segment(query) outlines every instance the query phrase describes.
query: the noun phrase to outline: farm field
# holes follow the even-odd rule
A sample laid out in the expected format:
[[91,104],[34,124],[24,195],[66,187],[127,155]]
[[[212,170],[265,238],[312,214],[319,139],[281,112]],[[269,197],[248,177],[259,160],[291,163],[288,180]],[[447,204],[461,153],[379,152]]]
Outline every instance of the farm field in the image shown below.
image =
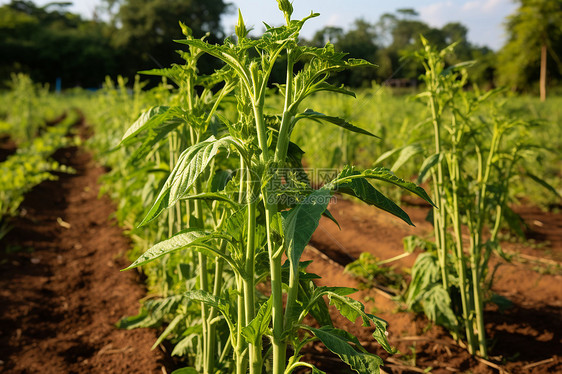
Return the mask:
[[[106,197],[98,199],[99,180],[105,170],[91,158],[84,145],[104,142],[105,134],[93,134],[93,128],[109,128],[105,126],[80,126],[71,131],[94,136],[81,147],[73,146],[56,152],[54,158],[60,163],[76,170],[75,174],[58,173],[59,180],[43,182],[26,195],[12,229],[2,241],[2,304],[11,306],[2,310],[2,351],[9,354],[3,357],[3,370],[8,373],[33,372],[35,366],[48,373],[79,371],[98,372],[161,372],[162,368],[170,372],[180,364],[161,350],[148,351],[157,336],[156,331],[143,329],[117,330],[113,325],[123,316],[134,315],[143,290],[139,277],[130,272],[117,272],[128,263],[125,256],[129,243],[111,217],[115,208]],[[525,241],[507,234],[501,246],[513,258],[508,262],[497,256],[490,261],[490,268],[499,265],[492,290],[510,300],[514,304],[503,312],[491,305],[486,307],[487,329],[492,348],[488,360],[472,357],[442,328],[431,323],[424,317],[405,310],[404,304],[396,300],[396,285],[385,284],[385,279],[370,283],[345,271],[345,267],[366,251],[383,260],[404,254],[402,239],[410,235],[431,236],[431,225],[425,220],[429,207],[404,197],[403,205],[416,227],[409,227],[379,211],[339,196],[329,208],[342,228],[323,217],[302,260],[314,260],[308,270],[322,276],[317,285],[354,287],[361,290],[351,296],[365,302],[368,309],[389,322],[389,340],[400,352],[391,356],[380,349],[366,330],[333,315],[336,322],[359,337],[363,344],[386,361],[382,369],[387,373],[434,372],[472,372],[549,373],[561,370],[562,297],[560,265],[562,261],[562,215],[552,204],[550,210],[533,205],[532,195],[513,207],[527,225]],[[327,372],[346,372],[345,365],[335,371],[335,356],[315,346],[305,350],[305,357]],[[406,282],[417,252],[387,265]],[[5,158],[16,150],[14,142],[5,137],[2,146]],[[83,104],[92,98],[70,98]],[[393,97],[388,102],[401,101],[402,97]]]
[[[182,374],[495,373],[562,373],[562,97],[545,96],[545,72],[540,72],[541,101],[501,88],[479,89],[473,62],[458,62],[454,53],[460,43],[434,43],[420,35],[408,58],[409,70],[421,72],[414,89],[396,90],[375,84],[352,90],[338,80],[356,78],[375,65],[364,59],[347,57],[328,42],[317,46],[298,42],[299,32],[315,12],[300,20],[292,19],[293,4],[286,0],[277,1],[286,25],[266,26],[262,36],[254,38],[240,13],[233,36],[217,44],[180,22],[183,63],[141,72],[144,77],[107,79],[98,91],[75,89],[54,93],[25,74],[13,74],[0,98],[0,371],[8,373],[161,373]],[[202,70],[212,59],[217,67],[212,73]]]
[[[85,371],[93,373],[112,372],[161,372],[161,367],[174,368],[174,363],[160,350],[149,352],[157,333],[149,330],[115,330],[113,325],[120,316],[136,313],[136,303],[143,293],[138,278],[129,273],[118,273],[118,269],[126,264],[123,255],[128,243],[115,225],[107,226],[112,206],[106,199],[97,200],[96,179],[103,170],[91,163],[86,155],[75,149],[69,154],[74,160],[70,163],[80,174],[40,185],[29,194],[23,204],[27,214],[16,222],[14,229],[3,242],[3,250],[13,245],[34,249],[31,253],[2,254],[2,299],[5,307],[1,316],[3,336],[2,351],[9,352],[3,365],[6,373],[33,372],[37,368],[46,373]],[[562,257],[561,216],[530,208],[521,211],[526,222],[543,224],[532,231],[538,242],[549,241],[548,246],[536,250],[527,244],[507,244],[506,249],[522,255],[509,263],[497,258],[493,263],[501,263],[493,290],[509,298],[515,305],[503,313],[492,307],[487,310],[489,334],[495,342],[490,361],[507,373],[551,373],[561,370],[562,292],[559,285],[562,277],[559,265]],[[331,209],[343,230],[338,230],[330,220],[322,220],[304,256],[306,260],[314,260],[312,271],[323,276],[320,285],[336,285],[362,288],[357,279],[344,272],[344,267],[365,251],[381,258],[390,258],[403,253],[401,239],[416,230],[430,231],[429,224],[423,222],[427,209],[413,206],[406,208],[418,229],[410,229],[363,206],[339,199]],[[429,325],[426,319],[407,312],[398,312],[399,305],[378,285],[372,288],[363,289],[353,296],[362,299],[389,323],[390,342],[403,353],[386,360],[385,373],[411,373],[431,367],[431,372],[464,372],[485,373],[498,372],[496,366],[471,357],[441,328]],[[321,367],[333,365],[334,358],[326,352],[312,349],[306,354]],[[344,323],[345,327],[355,332],[366,345],[377,351],[369,335],[359,327]],[[56,208],[44,202],[53,194],[70,205]],[[401,271],[412,266],[414,255],[398,261],[395,265]],[[57,224],[57,217],[63,217],[69,228]],[[101,270],[94,263],[103,263]]]

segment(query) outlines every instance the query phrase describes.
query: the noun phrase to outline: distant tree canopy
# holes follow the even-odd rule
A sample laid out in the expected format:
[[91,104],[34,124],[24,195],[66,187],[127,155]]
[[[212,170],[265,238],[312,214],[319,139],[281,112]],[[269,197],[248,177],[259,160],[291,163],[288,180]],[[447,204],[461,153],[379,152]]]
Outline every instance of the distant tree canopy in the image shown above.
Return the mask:
[[383,14],[375,25],[361,19],[357,20],[347,32],[340,28],[328,26],[318,31],[308,43],[316,46],[320,46],[327,42],[332,42],[337,50],[349,53],[349,57],[365,59],[378,65],[378,69],[349,71],[340,77],[343,83],[356,86],[369,85],[374,80],[380,83],[393,78],[411,79],[416,80],[423,69],[408,56],[421,47],[420,35],[424,35],[430,42],[440,48],[456,42],[455,54],[449,57],[449,63],[455,63],[475,59],[481,62],[473,68],[473,79],[480,83],[492,82],[494,54],[489,48],[473,46],[467,39],[468,28],[459,23],[449,23],[440,28],[433,28],[418,19],[418,13],[412,9],[400,9],[393,13]]
[[13,0],[8,4],[0,7],[0,83],[7,80],[12,72],[26,72],[36,81],[53,83],[60,77],[64,86],[98,87],[107,75],[121,74],[129,77],[140,70],[166,66],[179,60],[175,50],[181,47],[172,40],[182,38],[179,20],[191,27],[196,36],[202,36],[208,32],[217,40],[224,37],[219,23],[221,15],[227,10],[227,4],[222,0],[124,0],[120,1],[106,0],[105,9],[111,10],[117,7],[117,12],[110,14],[110,23],[99,20],[86,20],[68,11],[69,2],[50,3],[40,8],[28,0]]
[[510,86],[514,90],[530,90],[537,86],[537,82],[541,81],[541,96],[545,95],[547,79],[551,81],[562,80],[562,0],[518,0],[519,6],[515,13],[508,17],[506,25],[508,36],[508,41],[498,54],[498,76],[499,84]]
[[119,5],[119,10],[114,16],[113,24],[118,25],[119,30],[113,38],[114,47],[125,52],[121,58],[122,66],[129,70],[154,68],[156,64],[165,67],[172,62],[179,62],[178,55],[174,52],[181,47],[172,40],[183,38],[178,22],[180,21],[189,26],[193,31],[195,37],[203,37],[206,33],[210,34],[211,41],[219,42],[224,36],[220,23],[220,17],[228,10],[228,4],[221,0],[123,0]]
[[[97,10],[103,17],[94,16],[94,20],[87,20],[68,11],[69,2],[56,2],[40,7],[28,0],[13,0],[8,4],[0,7],[0,85],[8,80],[11,72],[26,72],[36,81],[52,83],[60,77],[64,86],[98,87],[107,75],[114,76],[118,74],[130,77],[140,70],[169,65],[180,60],[174,50],[183,48],[172,40],[183,38],[177,21],[187,24],[198,38],[208,33],[210,41],[220,41],[225,36],[220,24],[221,16],[229,11],[229,3],[223,0],[105,0]],[[470,60],[479,61],[471,70],[472,80],[485,86],[507,85],[516,90],[529,90],[536,86],[539,79],[544,85],[548,82],[562,81],[562,0],[518,0],[519,8],[507,21],[508,41],[498,55],[488,48],[474,45],[467,40],[468,29],[460,23],[449,23],[440,28],[432,27],[420,20],[417,12],[412,9],[399,9],[395,12],[382,15],[375,24],[359,18],[347,29],[329,26],[318,31],[311,39],[301,42],[320,47],[330,41],[337,50],[349,53],[349,57],[365,59],[378,65],[377,69],[365,69],[342,73],[338,78],[342,84],[354,86],[369,86],[373,80],[380,83],[393,79],[415,81],[423,69],[409,56],[421,46],[419,36],[423,35],[439,49],[456,42],[455,54],[447,57],[449,64]],[[214,59],[202,60],[200,68],[210,70],[216,67]]]
[[115,52],[109,43],[107,28],[103,23],[82,20],[80,16],[67,12],[68,3],[51,3],[39,8],[33,2],[22,0],[14,0],[9,4],[0,7],[0,80],[6,80],[11,72],[26,72],[36,81],[53,83],[58,76],[68,85],[97,86],[105,75],[116,72]]

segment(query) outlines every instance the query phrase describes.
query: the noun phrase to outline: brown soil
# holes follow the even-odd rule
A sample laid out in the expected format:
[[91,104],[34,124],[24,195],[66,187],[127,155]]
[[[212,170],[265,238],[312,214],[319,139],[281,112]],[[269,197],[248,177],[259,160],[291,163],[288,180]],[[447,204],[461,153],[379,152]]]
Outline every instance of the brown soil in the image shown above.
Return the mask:
[[[539,208],[519,207],[517,211],[531,230],[528,234],[538,240],[534,243],[501,243],[504,250],[514,256],[511,263],[494,256],[490,262],[491,267],[498,265],[493,291],[511,300],[514,307],[502,312],[490,304],[486,309],[486,327],[490,345],[490,356],[488,360],[472,357],[443,329],[428,322],[424,317],[408,312],[399,312],[401,305],[385,292],[375,288],[360,291],[352,296],[366,303],[368,310],[389,322],[389,340],[400,352],[390,358],[360,325],[354,325],[339,316],[336,320],[338,324],[356,334],[365,345],[385,359],[384,371],[388,373],[416,373],[431,368],[432,373],[462,372],[467,373],[562,373],[562,278],[559,261],[562,257],[562,215],[542,212]],[[339,199],[329,208],[341,226],[341,231],[329,219],[322,219],[305,257],[313,261],[308,270],[322,276],[320,285],[359,287],[358,280],[343,271],[343,267],[366,250],[382,260],[402,254],[402,238],[408,235],[430,236],[431,226],[425,220],[428,208],[416,206],[405,208],[417,227],[410,227],[401,221],[378,210],[344,200]],[[328,362],[331,374],[337,372],[330,356],[312,349],[307,356],[324,368]],[[405,272],[415,261],[415,254],[391,264],[399,271]]]
[[1,162],[5,161],[8,157],[16,152],[17,146],[17,145],[14,140],[11,139],[8,135],[0,134],[0,162]]
[[156,332],[152,330],[119,330],[114,325],[123,316],[137,314],[138,300],[145,295],[136,272],[119,272],[127,263],[125,256],[129,243],[120,230],[109,217],[115,209],[107,198],[98,198],[99,186],[97,181],[103,170],[93,162],[90,154],[78,148],[67,148],[56,153],[55,158],[78,171],[74,176],[61,174],[58,181],[43,182],[28,194],[21,208],[21,215],[13,223],[14,228],[0,244],[0,372],[8,373],[161,373],[172,364],[161,350],[149,351],[156,338]]

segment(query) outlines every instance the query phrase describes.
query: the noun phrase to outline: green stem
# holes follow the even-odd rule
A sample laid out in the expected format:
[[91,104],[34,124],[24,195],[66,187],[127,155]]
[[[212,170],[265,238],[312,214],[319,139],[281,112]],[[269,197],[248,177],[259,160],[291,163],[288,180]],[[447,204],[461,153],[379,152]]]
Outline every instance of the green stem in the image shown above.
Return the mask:
[[[286,343],[282,338],[284,330],[283,326],[284,322],[284,314],[282,294],[281,263],[281,255],[282,251],[278,252],[274,245],[271,233],[273,219],[277,213],[277,208],[276,204],[270,201],[270,195],[267,185],[262,191],[265,209],[267,240],[271,278],[272,319],[273,374],[283,374],[285,370],[286,348]],[[254,105],[254,110],[259,146],[261,150],[261,160],[265,167],[269,167],[269,151],[267,143],[263,114],[263,97],[258,103],[259,105]]]
[[459,276],[459,288],[461,295],[462,310],[466,336],[468,345],[469,353],[474,354],[476,350],[476,346],[475,339],[472,327],[472,318],[469,314],[470,306],[470,301],[467,289],[469,283],[466,276],[467,272],[466,267],[463,247],[461,225],[460,212],[458,200],[458,181],[460,178],[460,168],[456,152],[454,147],[451,165],[452,168],[451,173],[453,209],[453,227],[455,236],[456,248],[457,269]]
[[[439,162],[437,165],[437,171],[435,187],[435,193],[436,203],[439,205],[440,209],[434,209],[434,227],[442,278],[443,288],[448,291],[448,277],[446,259],[447,250],[446,239],[446,233],[447,225],[445,217],[445,206],[446,202],[443,190],[443,162]],[[434,92],[432,89],[429,102],[433,120],[434,134],[435,150],[436,154],[441,154],[441,142],[439,118],[437,114]]]
[[476,330],[478,335],[478,339],[480,355],[486,358],[487,356],[487,350],[486,337],[483,313],[483,302],[481,292],[480,269],[479,256],[478,254],[481,248],[480,237],[480,232],[474,232],[470,250],[471,260],[473,294],[476,318]]
[[[245,317],[247,324],[255,318],[255,245],[256,217],[256,208],[257,204],[256,197],[254,190],[255,181],[251,177],[251,173],[248,172],[247,187],[248,198],[247,199],[247,205],[248,211],[246,252],[245,265],[244,294]],[[259,374],[261,371],[261,350],[259,344],[249,344],[249,352],[250,374]]]
[[[245,308],[243,292],[244,292],[243,287],[243,281],[241,277],[237,276],[237,288],[238,292],[237,303],[237,330],[235,347],[236,365],[236,374],[246,374],[247,362],[244,356],[244,352],[245,348],[244,341],[242,334],[242,328],[246,325],[245,320]],[[231,337],[231,339],[235,337]]]
[[[215,265],[215,274],[213,288],[213,296],[219,298],[222,289],[223,277],[224,260],[217,258]],[[209,323],[209,347],[214,351],[216,344],[216,323]],[[217,312],[216,308],[211,308],[209,314],[208,320],[211,321],[217,316]],[[220,250],[223,254],[226,251],[227,241],[223,240],[221,243]],[[214,355],[212,358],[214,359]]]

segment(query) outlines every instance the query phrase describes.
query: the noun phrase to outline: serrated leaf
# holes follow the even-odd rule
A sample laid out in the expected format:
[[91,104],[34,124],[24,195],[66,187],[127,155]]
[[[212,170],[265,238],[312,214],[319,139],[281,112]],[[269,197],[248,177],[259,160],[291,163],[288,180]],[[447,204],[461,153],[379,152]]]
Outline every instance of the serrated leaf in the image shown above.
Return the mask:
[[228,147],[237,143],[233,138],[229,137],[216,139],[212,136],[205,141],[196,144],[186,149],[180,156],[176,164],[159,193],[154,203],[142,221],[139,225],[139,227],[153,220],[165,209],[171,206],[180,199],[186,196],[195,183],[197,179],[203,172],[218,152],[220,148]]
[[179,86],[181,84],[182,76],[182,67],[178,65],[173,65],[172,67],[168,68],[154,69],[141,71],[137,72],[140,74],[165,77],[170,79]]
[[428,195],[424,189],[411,182],[408,182],[398,177],[391,171],[385,168],[379,167],[378,168],[368,169],[360,173],[367,178],[371,178],[393,184],[414,194],[420,197],[435,207],[436,206]]
[[319,338],[326,347],[332,352],[339,356],[341,360],[350,366],[355,372],[362,374],[367,374],[380,373],[380,368],[383,364],[383,361],[378,356],[371,354],[357,351],[349,344],[349,340],[346,337],[348,333],[344,331],[325,326],[319,329],[307,327],[315,336]]
[[382,347],[388,352],[392,352],[393,350],[388,341],[386,335],[386,329],[387,323],[381,319],[364,311],[364,305],[358,301],[346,296],[334,295],[330,293],[326,294],[330,300],[330,304],[334,305],[342,315],[349,319],[350,321],[355,322],[357,318],[361,318],[364,326],[370,326],[372,322],[376,329],[373,332],[373,336]]
[[[350,179],[343,182],[337,182],[335,186],[335,191],[356,197],[366,203],[372,205],[389,213],[401,219],[410,225],[414,226],[411,220],[405,211],[404,211],[397,205],[383,194],[372,186],[366,179],[362,178],[363,179]],[[360,173],[352,171],[351,169],[344,169],[338,178],[354,175],[360,175]]]
[[362,303],[347,296],[357,290],[345,287],[320,287],[315,290],[315,296],[327,296],[330,301],[330,304],[335,306],[342,315],[355,324],[357,318],[361,318],[364,326],[369,326],[373,324],[375,328],[373,336],[382,347],[389,352],[394,352],[386,336],[386,329],[387,323],[383,320],[371,314],[365,312],[365,308]]
[[153,152],[160,141],[164,139],[169,133],[177,128],[183,122],[179,119],[175,119],[166,121],[162,124],[150,128],[142,138],[142,143],[138,146],[136,148],[129,158],[129,162],[132,164],[137,161],[141,160],[145,161],[147,156],[152,152]]
[[211,239],[224,238],[223,236],[215,233],[211,233],[197,229],[189,229],[181,232],[164,241],[158,243],[150,248],[143,254],[132,264],[123,270],[128,270],[143,265],[169,253],[197,245]]
[[193,301],[200,302],[206,305],[217,309],[223,316],[228,325],[232,334],[235,331],[233,322],[231,318],[230,307],[228,300],[218,297],[213,295],[208,292],[201,290],[197,290],[184,293],[183,296]]
[[320,218],[325,211],[331,198],[331,191],[325,187],[312,192],[304,200],[289,211],[282,212],[283,226],[288,258],[295,272],[297,270],[301,256],[312,235],[318,226]]
[[302,119],[308,119],[318,121],[324,121],[335,125],[343,128],[350,131],[374,137],[379,138],[379,137],[373,134],[368,131],[353,125],[342,118],[331,116],[326,115],[322,113],[316,112],[308,108],[305,112],[298,114],[295,118],[295,122]]
[[125,144],[135,136],[142,131],[149,128],[160,125],[166,121],[174,117],[177,113],[178,107],[157,106],[149,109],[143,112],[135,122],[128,128],[123,137],[120,144]]
[[257,345],[261,338],[267,331],[270,319],[271,319],[272,305],[272,301],[271,296],[266,302],[261,305],[259,310],[256,316],[247,326],[243,327],[241,333],[248,343],[251,344]]
[[458,323],[454,313],[451,307],[451,300],[447,291],[443,288],[442,284],[437,284],[429,290],[423,294],[421,300],[424,312],[428,318],[438,324],[453,330]]

